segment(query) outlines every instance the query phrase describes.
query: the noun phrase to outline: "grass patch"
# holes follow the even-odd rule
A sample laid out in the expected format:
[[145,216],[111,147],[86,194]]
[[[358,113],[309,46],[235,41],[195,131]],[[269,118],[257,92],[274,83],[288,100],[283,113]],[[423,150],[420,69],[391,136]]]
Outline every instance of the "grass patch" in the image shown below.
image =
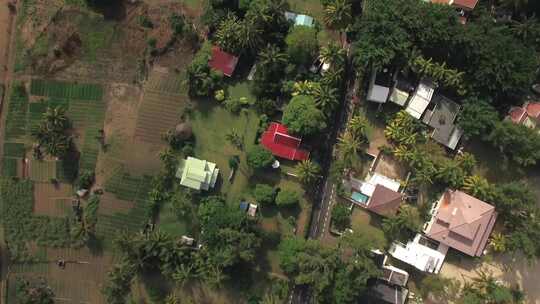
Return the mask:
[[[220,171],[221,183],[221,192],[226,196],[228,201],[237,201],[241,198],[241,194],[248,188],[248,184],[250,173],[246,163],[245,151],[246,151],[255,144],[255,139],[259,123],[259,119],[256,113],[252,109],[236,115],[229,112],[223,107],[212,101],[198,101],[197,107],[192,116],[192,123],[196,141],[195,150],[195,156],[201,159],[216,163]],[[232,146],[225,138],[227,133],[233,129],[243,138],[244,147],[242,152]],[[228,163],[229,159],[235,155],[239,155],[241,160],[240,166],[231,182],[228,181],[230,170]]]
[[381,245],[386,248],[388,246],[388,242],[381,227],[381,218],[362,209],[358,207],[355,207],[351,216],[351,222],[352,230],[358,233],[362,233],[376,240],[376,243]]
[[313,17],[322,23],[323,13],[323,7],[320,0],[289,0],[290,8],[292,11],[305,14]]
[[83,47],[83,60],[92,63],[96,61],[100,51],[108,47],[112,41],[115,31],[115,23],[106,21],[104,20],[103,16],[96,14],[89,14],[87,15],[80,15],[76,23],[77,23]]
[[160,230],[169,234],[174,237],[179,237],[183,235],[193,235],[193,233],[188,231],[188,225],[182,220],[178,218],[175,212],[174,208],[170,202],[167,202],[162,208],[160,212],[159,221],[159,226]]

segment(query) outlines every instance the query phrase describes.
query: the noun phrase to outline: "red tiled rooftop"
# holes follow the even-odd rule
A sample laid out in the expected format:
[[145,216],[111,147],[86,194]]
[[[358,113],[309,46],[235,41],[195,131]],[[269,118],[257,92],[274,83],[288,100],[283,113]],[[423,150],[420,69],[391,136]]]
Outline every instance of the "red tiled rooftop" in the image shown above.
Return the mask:
[[368,204],[367,208],[373,212],[383,216],[392,216],[396,214],[398,210],[403,199],[402,194],[394,191],[382,185],[377,184]]
[[309,152],[299,148],[301,143],[301,139],[288,134],[286,126],[275,122],[272,122],[266,131],[262,134],[261,143],[265,148],[272,152],[273,155],[290,160],[307,160],[309,157]]
[[497,214],[493,206],[469,195],[461,191],[447,190],[442,196],[439,208],[434,216],[434,222],[426,233],[427,236],[457,250],[472,256],[478,256],[482,255],[496,220]]
[[469,9],[471,10],[475,8],[479,0],[454,0],[452,4],[453,5],[462,8]]
[[216,70],[220,71],[225,75],[230,77],[233,74],[239,59],[237,57],[222,50],[218,46],[213,46],[212,51],[211,58],[209,62],[210,67]]
[[526,110],[524,108],[520,107],[512,107],[509,112],[509,116],[512,122],[518,124],[522,123],[527,116],[526,114]]
[[527,110],[528,115],[534,118],[540,118],[540,102],[530,102],[532,103],[528,103],[526,107],[526,112]]

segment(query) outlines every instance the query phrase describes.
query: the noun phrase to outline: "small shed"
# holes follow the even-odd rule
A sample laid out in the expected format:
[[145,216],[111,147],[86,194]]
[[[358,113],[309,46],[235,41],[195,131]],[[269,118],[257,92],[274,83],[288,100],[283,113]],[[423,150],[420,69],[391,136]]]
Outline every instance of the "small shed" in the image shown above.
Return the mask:
[[221,71],[225,76],[231,77],[238,63],[239,58],[229,53],[224,51],[218,46],[213,46],[212,51],[211,57],[209,63],[210,67],[215,70]]

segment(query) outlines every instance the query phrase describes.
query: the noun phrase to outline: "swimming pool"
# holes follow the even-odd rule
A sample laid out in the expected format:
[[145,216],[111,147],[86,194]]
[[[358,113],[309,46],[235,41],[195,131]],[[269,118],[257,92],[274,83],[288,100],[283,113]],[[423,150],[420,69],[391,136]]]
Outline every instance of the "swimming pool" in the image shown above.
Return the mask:
[[365,205],[369,198],[368,196],[364,194],[359,192],[353,191],[351,195],[351,199],[361,204]]

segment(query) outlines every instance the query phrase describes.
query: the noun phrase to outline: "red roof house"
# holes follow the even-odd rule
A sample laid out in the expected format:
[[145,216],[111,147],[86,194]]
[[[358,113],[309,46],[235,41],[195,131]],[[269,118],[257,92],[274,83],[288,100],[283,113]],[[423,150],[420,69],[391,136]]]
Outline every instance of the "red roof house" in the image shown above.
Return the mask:
[[514,124],[521,124],[526,126],[530,128],[534,128],[540,124],[540,102],[530,102],[521,107],[511,107],[508,114],[507,119],[511,120]]
[[266,131],[262,134],[261,143],[265,148],[272,152],[273,155],[290,160],[307,160],[309,157],[309,152],[299,148],[301,143],[301,139],[288,134],[286,126],[275,122],[272,122]]
[[212,46],[212,55],[209,62],[210,67],[216,70],[220,71],[225,75],[230,77],[233,74],[239,59],[239,58],[233,55],[222,50],[216,46]]
[[396,214],[403,200],[403,195],[400,193],[392,190],[380,184],[377,184],[368,204],[367,208],[373,212],[383,216],[392,216]]
[[431,221],[429,222],[425,232],[428,237],[471,256],[481,256],[486,246],[489,237],[493,229],[497,216],[494,206],[484,202],[463,192],[455,190],[447,190],[442,196],[438,203]]

